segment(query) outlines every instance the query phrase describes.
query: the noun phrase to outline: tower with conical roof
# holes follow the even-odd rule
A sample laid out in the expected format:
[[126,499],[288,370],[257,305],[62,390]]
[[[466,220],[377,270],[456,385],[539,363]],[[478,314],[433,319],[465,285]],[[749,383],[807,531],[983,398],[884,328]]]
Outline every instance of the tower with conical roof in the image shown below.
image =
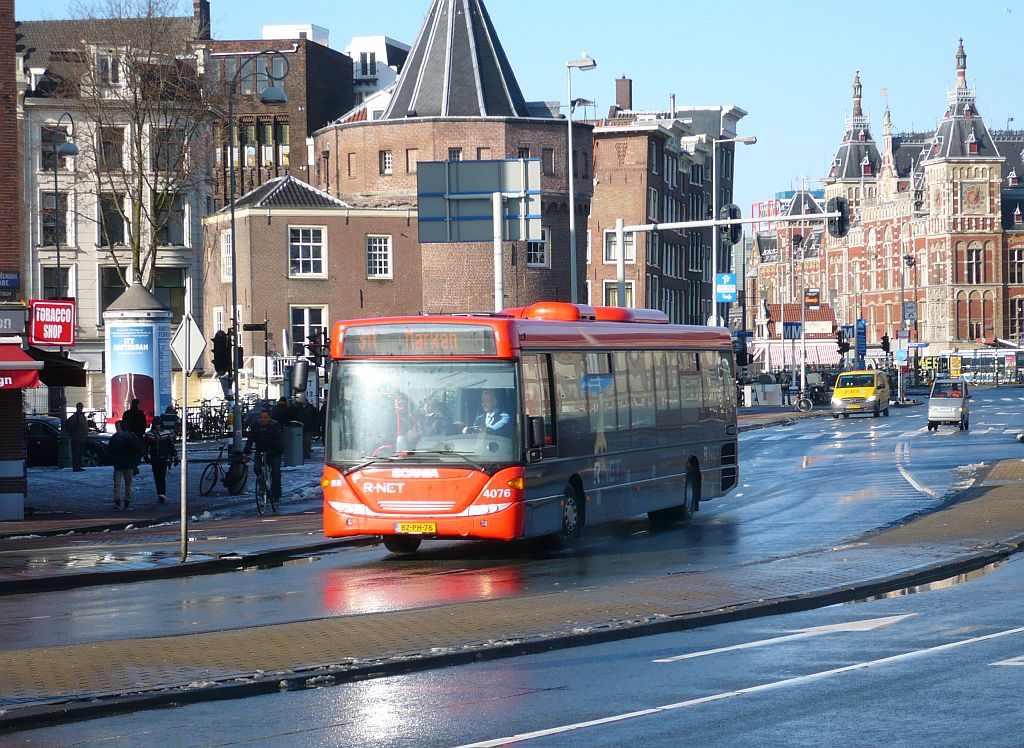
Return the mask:
[[878,149],[870,131],[870,119],[862,112],[862,86],[858,69],[853,80],[853,105],[852,114],[846,118],[843,137],[829,167],[826,179],[826,196],[830,198],[836,196],[846,197],[850,203],[853,220],[857,221],[865,198],[874,194],[876,180],[881,161]]

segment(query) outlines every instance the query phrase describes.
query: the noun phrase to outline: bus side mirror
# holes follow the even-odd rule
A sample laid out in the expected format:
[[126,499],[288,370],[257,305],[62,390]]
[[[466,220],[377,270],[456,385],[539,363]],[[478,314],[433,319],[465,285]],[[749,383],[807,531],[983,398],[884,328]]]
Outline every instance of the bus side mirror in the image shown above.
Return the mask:
[[544,418],[539,416],[529,417],[529,447],[532,449],[542,448],[545,444],[545,425]]

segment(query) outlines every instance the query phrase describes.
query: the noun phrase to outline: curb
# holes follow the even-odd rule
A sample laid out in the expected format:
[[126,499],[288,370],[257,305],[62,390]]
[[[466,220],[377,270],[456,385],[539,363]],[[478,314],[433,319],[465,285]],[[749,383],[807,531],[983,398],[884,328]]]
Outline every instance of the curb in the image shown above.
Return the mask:
[[342,540],[326,540],[315,543],[244,554],[231,553],[208,559],[139,569],[123,569],[0,581],[0,597],[38,592],[64,591],[107,584],[116,584],[214,574],[243,567],[276,562],[305,554],[331,550],[349,546],[371,545],[376,542],[367,536],[349,538]]
[[100,699],[92,696],[86,701],[36,705],[0,712],[0,731],[5,733],[32,727],[70,722],[149,709],[340,685],[371,678],[384,677],[617,641],[769,616],[798,612],[859,600],[968,573],[1002,561],[1021,550],[1023,536],[952,563],[941,562],[858,584],[742,604],[730,608],[697,612],[671,619],[615,622],[600,630],[495,643],[483,641],[463,647],[458,651],[436,654],[409,654],[347,667],[342,664],[326,665],[300,671],[285,671],[259,678],[242,677],[201,688],[172,687],[162,691],[142,694],[128,694]]

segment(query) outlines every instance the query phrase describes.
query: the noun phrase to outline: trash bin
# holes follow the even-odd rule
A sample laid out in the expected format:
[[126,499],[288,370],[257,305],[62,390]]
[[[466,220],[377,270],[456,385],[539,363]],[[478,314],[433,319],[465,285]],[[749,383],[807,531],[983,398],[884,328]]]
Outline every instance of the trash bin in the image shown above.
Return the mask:
[[303,424],[297,421],[289,421],[284,426],[284,439],[283,466],[288,467],[295,466],[299,466],[303,464],[302,438],[303,432]]

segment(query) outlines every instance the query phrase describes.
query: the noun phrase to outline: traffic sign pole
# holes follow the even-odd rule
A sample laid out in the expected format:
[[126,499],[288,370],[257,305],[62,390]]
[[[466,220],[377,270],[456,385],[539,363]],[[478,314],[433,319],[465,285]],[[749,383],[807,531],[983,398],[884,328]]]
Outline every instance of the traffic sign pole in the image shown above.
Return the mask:
[[180,464],[180,563],[186,563],[188,554],[187,473],[187,447],[188,427],[187,418],[188,396],[188,378],[203,355],[205,344],[203,336],[190,313],[186,312],[184,318],[172,337],[170,345],[172,352],[181,366],[183,377],[182,400],[182,446]]

